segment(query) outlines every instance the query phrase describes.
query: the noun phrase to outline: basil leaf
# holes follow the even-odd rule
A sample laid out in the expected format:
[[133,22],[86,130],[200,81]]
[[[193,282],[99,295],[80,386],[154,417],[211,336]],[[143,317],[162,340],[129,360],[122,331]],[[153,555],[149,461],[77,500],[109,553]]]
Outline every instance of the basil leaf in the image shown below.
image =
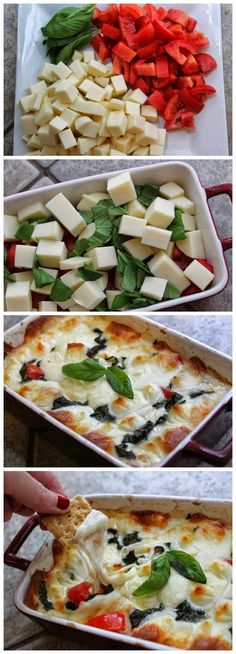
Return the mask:
[[14,283],[16,281],[10,273],[7,267],[4,264],[4,279],[9,282],[12,283]]
[[177,288],[172,284],[169,282],[167,282],[167,283],[163,297],[163,299],[175,299],[180,297],[181,295],[181,294]]
[[67,286],[59,279],[56,279],[52,288],[50,296],[50,299],[57,302],[63,302],[71,298],[73,291]]
[[106,369],[101,365],[97,362],[91,359],[86,359],[79,363],[73,363],[67,364],[62,367],[62,371],[65,376],[78,380],[87,381],[94,381],[100,377],[104,376]]
[[159,187],[158,185],[150,184],[151,185],[137,186],[135,187],[137,195],[137,197],[140,203],[147,207],[148,207],[159,194]]
[[93,280],[91,281],[96,280],[102,277],[102,274],[96,270],[91,266],[87,265],[84,265],[84,267],[77,270],[79,271],[76,272],[76,276],[81,277],[84,281]]
[[130,399],[134,399],[134,393],[132,388],[131,381],[127,374],[126,374],[122,368],[114,366],[110,368],[106,368],[105,373],[106,371],[106,378],[111,387],[119,394],[126,397]]
[[152,302],[151,298],[147,298],[140,296],[139,298],[135,298],[132,302],[131,307],[131,309],[137,309],[147,307],[151,305],[152,303]]
[[150,575],[146,581],[133,592],[133,597],[145,597],[150,596],[156,593],[157,591],[165,586],[169,580],[171,569],[169,561],[165,553],[152,561],[151,567],[151,571]]
[[20,225],[15,234],[15,238],[19,240],[30,241],[31,239],[32,234],[34,230],[34,225],[26,222],[21,225]]
[[38,267],[33,269],[33,276],[35,283],[36,288],[39,288],[49,284],[51,284],[55,282],[55,277],[52,276],[41,268],[39,267]]
[[168,229],[172,232],[170,241],[173,241],[183,240],[187,237],[186,236],[185,230],[182,218],[182,212],[179,208],[175,208],[175,217],[168,227]]
[[137,288],[140,289],[146,276],[146,272],[143,270],[139,268],[137,271]]
[[121,206],[116,207],[111,199],[107,198],[107,199],[100,200],[98,204],[105,207],[108,211],[109,216],[121,216],[125,214],[128,214],[128,207],[127,203]]
[[117,256],[118,262],[117,269],[118,267],[118,272],[122,277],[124,272],[125,267],[128,262],[128,255],[122,251],[121,250],[117,250]]
[[112,303],[111,310],[117,311],[124,307],[129,301],[129,297],[128,295],[124,293],[120,293],[119,295],[115,296]]
[[93,222],[94,220],[93,214],[91,210],[85,210],[81,211],[81,209],[79,212],[81,216],[82,216],[86,223],[87,224],[89,224]]
[[124,291],[133,292],[135,291],[137,284],[137,275],[135,270],[132,265],[133,264],[127,263],[124,269],[122,281],[121,286]]
[[81,239],[76,241],[74,245],[74,249],[69,253],[69,258],[75,256],[79,256],[85,252],[88,246],[89,241],[88,240],[88,239],[83,238]]
[[86,24],[92,20],[92,15],[95,5],[88,5],[83,8],[79,9],[76,7],[69,7],[65,10],[63,9],[57,12],[45,26],[41,30],[44,36],[50,36],[54,38],[63,37],[67,36],[70,37],[79,32],[83,32]]
[[119,234],[119,228],[121,219],[119,218],[112,221],[112,233],[111,237],[112,243],[116,248],[120,248],[125,241],[127,241],[127,236],[123,235],[124,234]]
[[81,49],[90,42],[91,38],[93,34],[93,30],[89,28],[83,35],[81,34],[71,41],[70,38],[68,43],[64,45],[64,47],[58,50],[56,54],[54,54],[54,63],[58,63],[61,61],[66,64],[71,60],[74,50]]
[[94,218],[96,225],[96,229],[94,233],[89,240],[89,245],[95,247],[105,244],[106,242],[110,240],[112,232],[112,222],[108,215],[108,213],[104,215],[104,211],[100,208],[98,213],[98,205],[93,209]]
[[180,550],[172,550],[165,553],[168,559],[171,566],[180,574],[188,579],[205,584],[207,581],[205,574],[197,560],[191,555],[187,553]]

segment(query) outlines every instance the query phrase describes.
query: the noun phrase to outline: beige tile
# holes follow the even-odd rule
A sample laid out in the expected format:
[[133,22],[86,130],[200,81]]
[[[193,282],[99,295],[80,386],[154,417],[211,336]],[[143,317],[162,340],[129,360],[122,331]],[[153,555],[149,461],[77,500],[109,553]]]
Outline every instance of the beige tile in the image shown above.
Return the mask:
[[9,159],[4,161],[4,177],[5,195],[10,195],[18,192],[23,190],[28,185],[39,177],[39,172],[36,167],[26,160],[22,160],[18,159],[11,160]]

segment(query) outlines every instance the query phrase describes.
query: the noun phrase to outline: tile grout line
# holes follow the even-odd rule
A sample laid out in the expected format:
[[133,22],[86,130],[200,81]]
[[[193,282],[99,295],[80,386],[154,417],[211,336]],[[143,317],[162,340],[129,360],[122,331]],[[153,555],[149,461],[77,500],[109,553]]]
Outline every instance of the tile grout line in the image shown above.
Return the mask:
[[11,644],[8,648],[6,645],[5,650],[11,651],[12,650],[19,649],[23,646],[31,643],[36,640],[38,640],[45,635],[46,635],[46,631],[42,630],[41,631],[29,637],[19,641],[16,641],[12,646]]

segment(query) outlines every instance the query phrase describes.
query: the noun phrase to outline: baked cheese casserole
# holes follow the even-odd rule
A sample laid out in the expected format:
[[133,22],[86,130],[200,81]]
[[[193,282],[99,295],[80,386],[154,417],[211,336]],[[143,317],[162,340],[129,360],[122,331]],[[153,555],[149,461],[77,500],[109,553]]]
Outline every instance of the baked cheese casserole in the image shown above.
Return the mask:
[[[93,557],[85,554],[76,543],[64,546],[56,539],[53,543],[53,564],[49,571],[36,570],[33,575],[24,600],[27,606],[49,616],[56,616],[70,621],[121,633],[175,648],[198,650],[231,650],[231,530],[229,525],[201,513],[186,513],[176,508],[172,513],[152,511],[102,510],[108,519],[108,526],[105,530],[105,539],[101,569],[107,583],[101,583],[101,578],[92,562]],[[96,562],[96,549],[93,554]]]
[[104,316],[63,316],[41,317],[31,322],[26,329],[23,343],[15,347],[6,344],[5,373],[5,382],[7,386],[48,413],[61,423],[124,463],[133,466],[154,466],[176,447],[208,414],[222,399],[230,387],[228,382],[206,366],[204,362],[195,356],[185,359],[166,344],[164,331],[162,340],[154,340],[149,326],[140,322],[140,332],[135,319],[133,328]]

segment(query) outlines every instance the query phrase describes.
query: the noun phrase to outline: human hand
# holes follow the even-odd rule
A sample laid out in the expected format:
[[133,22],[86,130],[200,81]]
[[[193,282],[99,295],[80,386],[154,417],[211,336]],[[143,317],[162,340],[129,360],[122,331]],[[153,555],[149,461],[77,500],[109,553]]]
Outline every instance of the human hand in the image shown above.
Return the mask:
[[4,473],[4,520],[8,522],[14,512],[20,515],[29,516],[36,511],[40,513],[48,513],[59,514],[64,512],[69,509],[70,501],[65,495],[64,491],[57,478],[52,472],[25,472],[12,471]]

